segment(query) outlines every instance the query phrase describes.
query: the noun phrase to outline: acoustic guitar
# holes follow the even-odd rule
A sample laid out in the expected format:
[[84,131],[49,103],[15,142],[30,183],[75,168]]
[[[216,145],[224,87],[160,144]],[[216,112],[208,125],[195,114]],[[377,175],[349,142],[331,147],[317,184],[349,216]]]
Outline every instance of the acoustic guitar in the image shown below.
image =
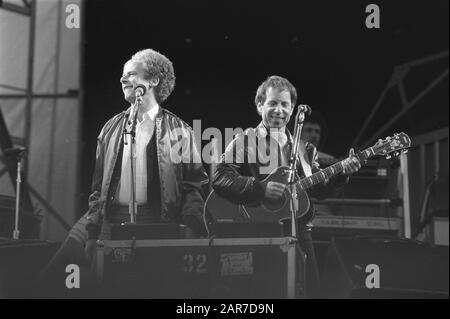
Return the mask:
[[[218,194],[214,191],[210,193],[205,204],[204,214],[208,213],[213,222],[280,222],[291,218],[290,200],[291,196],[290,187],[286,187],[283,196],[278,200],[269,200],[265,198],[253,203],[239,204],[228,200]],[[324,182],[339,174],[343,171],[343,161],[338,162],[307,177],[300,179],[297,175],[297,180],[295,184],[298,201],[298,210],[296,214],[297,219],[301,222],[309,222],[313,217],[313,213],[310,207],[310,200],[306,191],[314,186]],[[362,151],[357,152],[355,155],[363,164],[368,158],[375,156],[385,156],[388,158],[399,155],[407,152],[407,148],[411,147],[411,141],[408,135],[402,132],[378,141],[376,144]],[[277,168],[262,181],[263,187],[269,182],[273,181],[286,184],[287,185],[290,171],[289,167],[283,166]],[[208,220],[207,216],[205,215],[204,220]]]

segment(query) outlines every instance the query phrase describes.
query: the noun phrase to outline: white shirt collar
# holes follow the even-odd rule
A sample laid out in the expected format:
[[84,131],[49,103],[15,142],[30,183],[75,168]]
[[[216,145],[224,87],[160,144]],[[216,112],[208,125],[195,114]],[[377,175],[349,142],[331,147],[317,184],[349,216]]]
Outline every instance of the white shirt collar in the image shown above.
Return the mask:
[[146,118],[148,118],[153,121],[155,121],[157,115],[159,111],[159,107],[160,108],[158,104],[155,105],[157,106],[152,107],[150,110],[143,114],[143,118],[142,122],[145,121]]

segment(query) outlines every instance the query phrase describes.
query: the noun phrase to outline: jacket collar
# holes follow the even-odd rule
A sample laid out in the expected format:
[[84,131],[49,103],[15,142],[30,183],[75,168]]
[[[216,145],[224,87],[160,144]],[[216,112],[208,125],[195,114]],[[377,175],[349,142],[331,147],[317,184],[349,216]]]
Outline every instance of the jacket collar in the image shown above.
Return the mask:
[[[159,104],[159,109],[155,117],[155,119],[163,116],[163,114],[165,111],[165,109],[160,105]],[[122,112],[125,116],[126,117],[128,117],[131,111],[131,106],[129,106],[126,110]]]
[[[263,123],[264,122],[260,122],[256,128],[257,134],[260,136],[265,137],[269,135],[270,135],[270,129],[266,127]],[[285,133],[287,137],[287,141],[291,146],[293,142],[293,138],[291,133],[290,132],[286,126],[285,129]]]

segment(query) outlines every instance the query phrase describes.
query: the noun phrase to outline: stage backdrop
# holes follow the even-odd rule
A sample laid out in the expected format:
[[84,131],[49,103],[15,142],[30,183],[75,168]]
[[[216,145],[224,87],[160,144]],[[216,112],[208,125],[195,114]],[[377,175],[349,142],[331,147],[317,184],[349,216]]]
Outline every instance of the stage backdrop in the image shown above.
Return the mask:
[[[41,239],[60,241],[67,235],[67,225],[73,225],[78,207],[78,192],[79,176],[81,88],[80,89],[81,40],[82,20],[78,28],[76,17],[78,9],[81,15],[81,0],[62,1],[36,0],[35,5],[36,13],[35,27],[29,28],[33,19],[28,16],[0,8],[0,104],[9,132],[13,139],[14,144],[27,147],[28,165],[25,167],[33,204],[40,208],[43,217],[40,235]],[[34,50],[31,55],[33,60],[32,85],[33,96],[28,125],[26,112],[27,104],[26,96],[29,76],[29,49],[33,47],[30,32],[35,32]],[[14,190],[9,177],[4,171],[4,162],[0,161],[0,194],[14,196]],[[58,213],[67,224],[66,228],[51,215],[48,210]],[[21,0],[5,0],[4,3],[25,7]],[[25,145],[28,138],[30,145]]]

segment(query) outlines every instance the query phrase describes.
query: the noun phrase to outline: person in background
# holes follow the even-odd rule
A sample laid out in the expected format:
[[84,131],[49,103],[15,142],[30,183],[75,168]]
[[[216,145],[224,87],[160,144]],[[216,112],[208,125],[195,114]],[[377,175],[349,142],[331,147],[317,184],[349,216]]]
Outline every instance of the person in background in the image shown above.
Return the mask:
[[318,110],[314,109],[311,115],[307,116],[304,121],[301,138],[305,142],[310,143],[314,145],[317,149],[318,153],[318,162],[322,167],[327,166],[333,164],[338,161],[333,155],[326,153],[322,151],[326,140],[327,134],[327,127],[325,121],[323,117]]

